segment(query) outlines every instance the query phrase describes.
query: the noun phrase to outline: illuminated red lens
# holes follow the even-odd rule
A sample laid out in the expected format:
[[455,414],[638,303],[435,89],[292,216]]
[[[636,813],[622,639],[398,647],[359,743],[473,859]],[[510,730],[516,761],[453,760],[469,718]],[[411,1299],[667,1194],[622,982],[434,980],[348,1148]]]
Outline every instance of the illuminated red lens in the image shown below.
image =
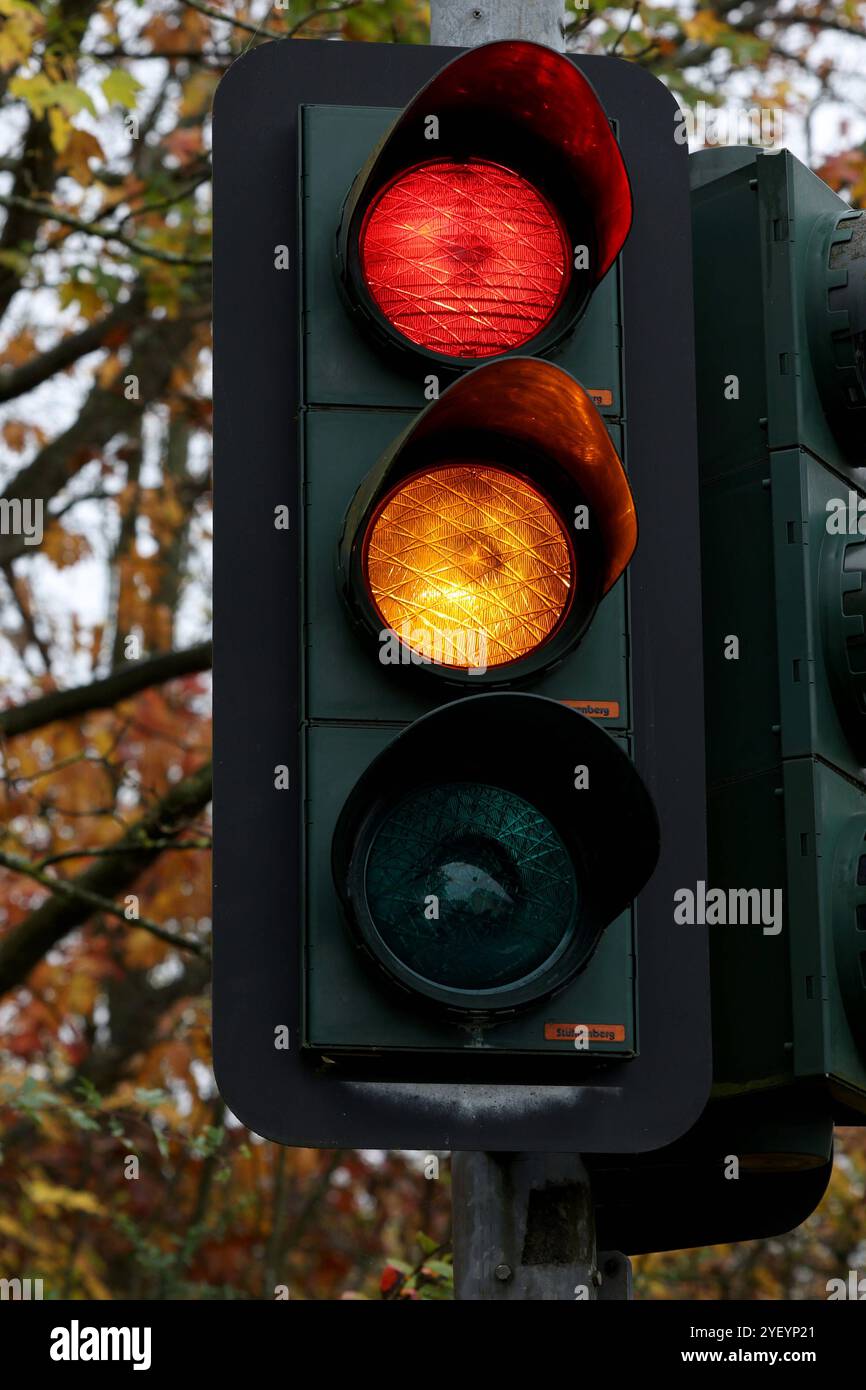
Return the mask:
[[360,234],[360,263],[368,289],[379,309],[402,335],[424,349],[460,358],[483,358],[516,348],[536,336],[556,313],[569,283],[571,260],[566,232],[556,213],[534,187],[517,173],[497,164],[472,159],[466,162],[438,161],[410,168],[388,184],[368,208]]

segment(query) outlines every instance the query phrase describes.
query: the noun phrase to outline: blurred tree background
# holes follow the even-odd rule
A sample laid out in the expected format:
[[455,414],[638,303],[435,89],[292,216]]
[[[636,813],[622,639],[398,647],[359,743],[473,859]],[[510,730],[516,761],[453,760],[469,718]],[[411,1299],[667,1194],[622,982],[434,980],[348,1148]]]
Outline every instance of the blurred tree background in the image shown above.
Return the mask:
[[[430,8],[416,0],[81,0],[0,0],[0,495],[7,502],[44,499],[44,536],[0,534],[0,1278],[42,1277],[47,1298],[272,1298],[278,1286],[295,1298],[449,1296],[447,1156],[438,1177],[426,1177],[422,1154],[284,1151],[252,1135],[225,1112],[213,1084],[208,1033],[210,648],[209,113],[216,83],[236,56],[259,43],[331,38],[365,42],[427,43]],[[721,0],[715,5],[591,2],[569,10],[569,48],[614,53],[656,71],[688,107],[732,101],[783,108],[805,158],[855,205],[866,199],[865,5],[859,0]],[[823,1207],[789,1238],[639,1260],[638,1297],[762,1298],[824,1296],[826,1281],[866,1262],[866,1142],[849,1131]]]

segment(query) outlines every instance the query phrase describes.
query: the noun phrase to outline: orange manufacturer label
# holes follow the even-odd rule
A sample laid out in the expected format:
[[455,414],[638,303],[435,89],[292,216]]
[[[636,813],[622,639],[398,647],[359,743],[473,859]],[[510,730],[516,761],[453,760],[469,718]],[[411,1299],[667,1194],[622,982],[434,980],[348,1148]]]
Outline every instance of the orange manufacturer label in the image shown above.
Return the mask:
[[612,719],[620,717],[620,705],[618,701],[612,700],[567,700],[561,702],[589,717],[604,719]]
[[625,1041],[626,1034],[624,1025],[590,1025],[584,1024],[547,1022],[544,1028],[544,1040],[553,1041],[574,1042],[585,1038],[587,1041],[605,1043]]
[[594,404],[598,406],[611,406],[613,403],[613,395],[611,391],[607,389],[588,389],[587,393]]

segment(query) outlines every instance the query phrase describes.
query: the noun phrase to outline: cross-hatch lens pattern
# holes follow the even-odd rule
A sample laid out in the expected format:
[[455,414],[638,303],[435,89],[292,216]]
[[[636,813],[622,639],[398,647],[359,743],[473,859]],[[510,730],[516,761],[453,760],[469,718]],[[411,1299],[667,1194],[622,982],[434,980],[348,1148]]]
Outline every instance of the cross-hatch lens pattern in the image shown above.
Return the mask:
[[494,989],[523,980],[545,965],[560,951],[573,929],[579,906],[579,891],[573,863],[555,828],[537,808],[508,790],[477,782],[424,787],[411,793],[384,817],[371,847],[366,868],[366,898],[377,931],[392,953],[419,976],[452,989]]
[[526,479],[493,466],[453,461],[406,479],[384,499],[369,528],[365,548],[365,570],[369,592],[380,618],[410,649],[436,664],[463,669],[500,666],[527,656],[552,636],[568,609],[576,577],[573,551],[561,520],[549,503]]
[[362,271],[373,301],[398,332],[423,349],[460,358],[484,358],[519,347],[535,337],[557,312],[570,281],[571,256],[565,229],[553,208],[527,180],[508,168],[480,160],[457,162],[444,160],[420,165],[403,172],[382,190],[368,208],[361,229],[359,250]]

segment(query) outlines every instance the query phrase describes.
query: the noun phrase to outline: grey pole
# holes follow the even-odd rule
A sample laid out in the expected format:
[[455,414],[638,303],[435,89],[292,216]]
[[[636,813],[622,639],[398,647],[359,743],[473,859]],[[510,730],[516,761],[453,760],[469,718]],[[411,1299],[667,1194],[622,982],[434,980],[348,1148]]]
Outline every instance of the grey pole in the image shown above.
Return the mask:
[[[452,1195],[455,1292],[457,1300],[499,1301],[580,1300],[628,1296],[629,1278],[628,1262],[613,1252],[602,1257],[602,1272],[597,1258],[593,1206],[588,1176],[579,1155],[502,1153],[455,1153],[452,1157]],[[564,47],[565,0],[431,0],[431,44],[467,48],[501,39],[522,38],[562,51]]]
[[559,1154],[461,1153],[452,1156],[452,1194],[455,1295],[459,1301],[595,1301],[603,1278],[597,1267],[594,1217],[588,1176],[578,1155]]
[[521,39],[530,40],[562,51],[564,47],[565,0],[431,0],[431,44],[456,47],[471,47],[501,39]]

